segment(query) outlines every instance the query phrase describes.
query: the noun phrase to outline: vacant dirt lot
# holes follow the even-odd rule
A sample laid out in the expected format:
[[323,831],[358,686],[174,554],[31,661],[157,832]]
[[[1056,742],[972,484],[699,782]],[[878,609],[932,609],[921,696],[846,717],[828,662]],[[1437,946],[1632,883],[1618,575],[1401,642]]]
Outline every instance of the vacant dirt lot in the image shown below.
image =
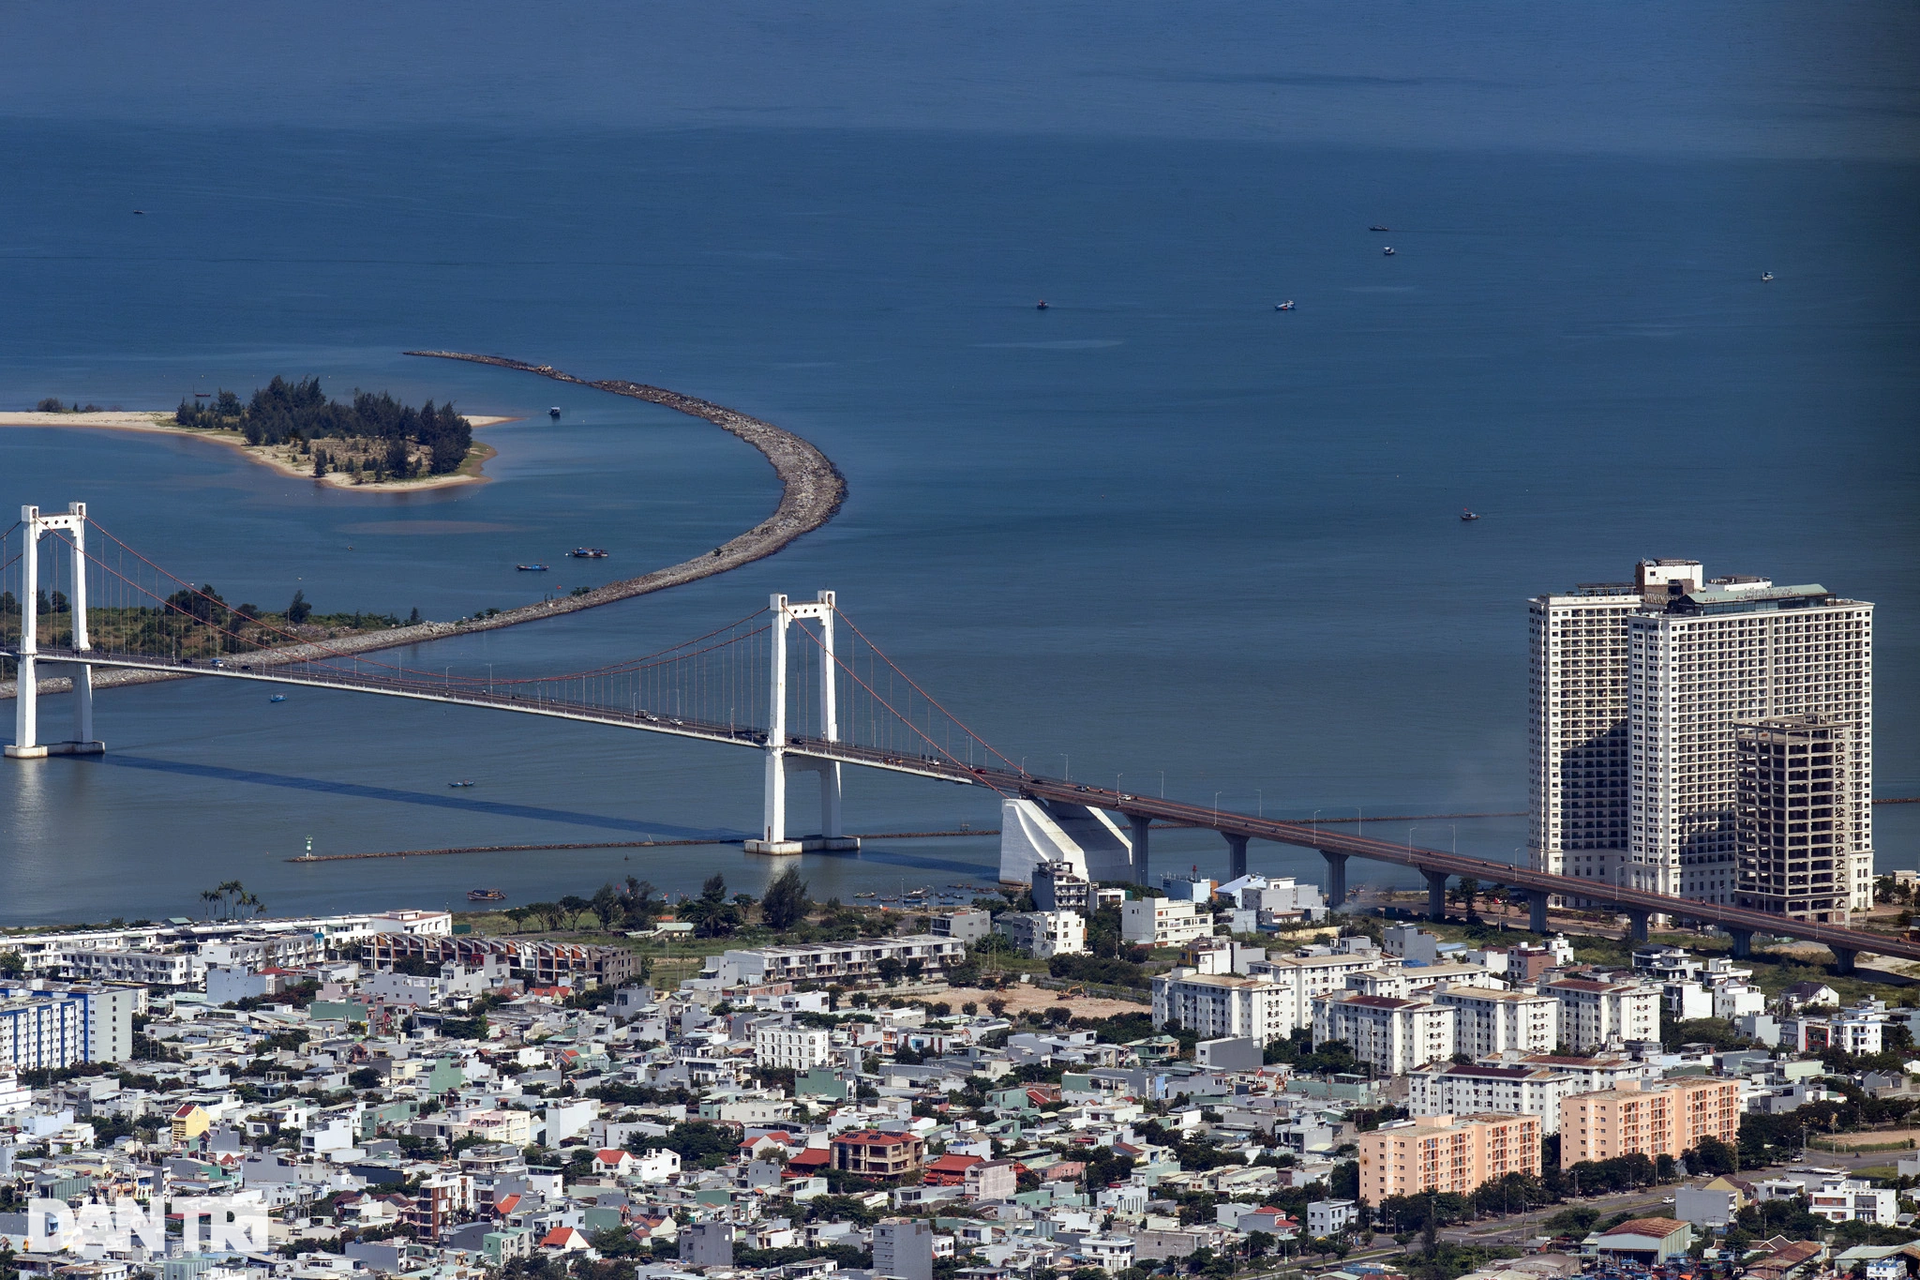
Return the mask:
[[1864,1146],[1876,1146],[1904,1141],[1910,1144],[1920,1139],[1920,1129],[1898,1129],[1897,1130],[1873,1131],[1823,1136],[1822,1141],[1838,1148],[1852,1149]]
[[1041,1011],[1054,1006],[1068,1007],[1075,1016],[1101,1018],[1130,1013],[1151,1013],[1151,1004],[1082,996],[1070,996],[1066,993],[1017,983],[1003,992],[964,988],[952,988],[936,998],[950,1003],[956,1010],[967,1001],[977,1002],[984,1011],[990,999],[1005,1000],[1008,1011],[1021,1013]]

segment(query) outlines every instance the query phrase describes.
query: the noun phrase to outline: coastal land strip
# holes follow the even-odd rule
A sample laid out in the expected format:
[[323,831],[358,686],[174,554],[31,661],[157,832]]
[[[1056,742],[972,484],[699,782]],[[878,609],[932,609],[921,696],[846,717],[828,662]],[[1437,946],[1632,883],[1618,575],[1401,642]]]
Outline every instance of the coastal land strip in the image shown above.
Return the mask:
[[[83,412],[49,411],[0,412],[0,427],[52,427],[126,431],[195,440],[234,450],[244,457],[283,476],[359,493],[409,492],[484,482],[483,465],[498,453],[493,447],[476,441],[456,471],[406,480],[372,481],[356,484],[348,473],[336,471],[319,478],[312,474],[311,463],[283,455],[285,446],[251,445],[238,433],[185,427],[173,423],[174,411],[132,411],[112,410]],[[463,415],[474,429],[521,421],[518,417]]]
[[[699,398],[626,380],[589,381],[553,368],[501,357],[444,351],[408,351],[408,355],[472,362],[522,371],[660,405],[713,423],[757,449],[773,468],[782,485],[781,498],[770,517],[703,555],[637,577],[613,582],[578,595],[532,604],[463,622],[427,622],[328,640],[255,651],[248,660],[260,666],[284,665],[399,648],[440,639],[547,619],[667,589],[720,574],[769,556],[831,520],[844,503],[848,486],[838,467],[810,442],[780,427]],[[95,690],[194,677],[190,673],[103,669],[94,672]],[[71,691],[69,678],[44,678],[37,682],[42,695]],[[15,697],[14,681],[0,682],[0,701]],[[72,419],[91,415],[47,414],[48,418]],[[172,429],[175,433],[207,439],[203,433]],[[135,430],[168,430],[157,424]]]

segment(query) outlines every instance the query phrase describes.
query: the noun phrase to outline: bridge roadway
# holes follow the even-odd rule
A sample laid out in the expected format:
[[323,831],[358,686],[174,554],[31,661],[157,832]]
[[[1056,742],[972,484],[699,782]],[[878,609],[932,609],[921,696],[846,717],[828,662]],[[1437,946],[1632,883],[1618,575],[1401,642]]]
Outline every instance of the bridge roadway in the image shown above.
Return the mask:
[[[1234,875],[1245,874],[1247,841],[1257,839],[1319,850],[1328,862],[1328,901],[1337,905],[1346,899],[1346,862],[1353,857],[1420,870],[1428,882],[1430,919],[1443,919],[1446,879],[1465,876],[1527,892],[1532,932],[1546,932],[1548,897],[1555,896],[1614,907],[1629,916],[1634,940],[1645,941],[1650,917],[1658,913],[1716,925],[1733,937],[1735,957],[1747,956],[1755,934],[1789,937],[1829,947],[1841,972],[1851,972],[1861,952],[1920,962],[1920,944],[1896,937],[1717,904],[1680,899],[1599,881],[1532,871],[1512,864],[1320,828],[1311,824],[1259,817],[1027,774],[1014,769],[972,766],[932,755],[915,755],[792,735],[786,743],[789,754],[997,790],[1001,794],[1065,802],[1119,813],[1128,820],[1137,850],[1136,874],[1145,881],[1150,824],[1155,820],[1217,831],[1227,840]],[[468,684],[379,676],[296,661],[257,667],[237,658],[220,666],[147,655],[41,648],[39,660],[371,693],[544,716],[762,750],[768,737],[758,728],[684,719],[637,708],[625,709],[493,690]]]

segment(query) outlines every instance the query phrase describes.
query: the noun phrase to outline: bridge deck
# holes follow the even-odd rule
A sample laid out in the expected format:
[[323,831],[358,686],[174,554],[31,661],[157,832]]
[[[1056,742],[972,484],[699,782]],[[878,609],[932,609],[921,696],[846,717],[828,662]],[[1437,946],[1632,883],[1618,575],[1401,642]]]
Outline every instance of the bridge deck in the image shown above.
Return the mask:
[[[1847,954],[1864,953],[1920,961],[1920,942],[1711,903],[1680,899],[1584,879],[1538,872],[1506,863],[1319,828],[1307,823],[1263,818],[1025,774],[1013,769],[977,767],[930,755],[906,755],[848,743],[790,736],[786,749],[793,755],[989,788],[1003,794],[1056,800],[1268,841],[1610,905],[1623,910],[1671,914],[1732,930],[1789,937],[1821,944]],[[470,683],[409,680],[340,670],[329,663],[280,660],[272,665],[237,658],[218,666],[153,656],[42,648],[39,661],[142,670],[369,693],[544,716],[759,750],[766,746],[766,732],[756,727],[689,720],[638,708],[618,708],[496,691]]]

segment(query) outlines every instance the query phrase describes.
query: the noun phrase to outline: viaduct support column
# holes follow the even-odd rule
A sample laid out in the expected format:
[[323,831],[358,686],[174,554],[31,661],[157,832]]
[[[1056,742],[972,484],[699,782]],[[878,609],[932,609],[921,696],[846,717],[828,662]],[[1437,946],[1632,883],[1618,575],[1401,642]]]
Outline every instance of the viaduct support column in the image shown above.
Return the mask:
[[1229,847],[1230,857],[1229,879],[1237,879],[1247,874],[1247,852],[1248,836],[1222,833]]
[[1126,816],[1129,821],[1132,847],[1132,859],[1135,884],[1148,884],[1149,860],[1149,829],[1151,821],[1151,816],[1129,812]]
[[1854,949],[1838,947],[1831,947],[1836,960],[1835,973],[1843,975],[1849,975],[1855,973],[1855,961],[1857,953]]
[[1637,943],[1644,943],[1648,941],[1649,935],[1649,921],[1650,913],[1643,909],[1628,909],[1626,913],[1630,921],[1630,940]]
[[1448,872],[1422,869],[1428,885],[1428,920],[1442,923],[1445,919],[1445,894]]
[[1529,928],[1531,932],[1544,936],[1548,930],[1548,904],[1549,894],[1543,890],[1528,890],[1529,912]]
[[1326,894],[1329,912],[1339,912],[1347,898],[1346,867],[1349,854],[1320,850],[1327,865]]
[[1727,931],[1732,941],[1732,957],[1736,959],[1751,959],[1753,931],[1748,929],[1739,929],[1729,928]]

